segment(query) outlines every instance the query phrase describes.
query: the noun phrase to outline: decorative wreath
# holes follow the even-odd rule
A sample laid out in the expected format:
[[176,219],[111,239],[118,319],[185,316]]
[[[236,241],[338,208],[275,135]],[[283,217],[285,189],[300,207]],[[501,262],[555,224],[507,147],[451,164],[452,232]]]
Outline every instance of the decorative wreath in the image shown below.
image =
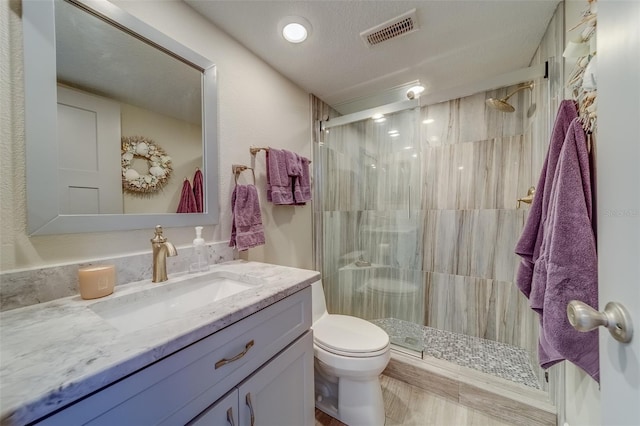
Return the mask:
[[[125,191],[137,193],[152,193],[164,187],[167,183],[172,171],[171,162],[171,157],[167,155],[165,151],[154,143],[151,139],[139,136],[134,136],[130,137],[122,137],[121,142],[121,162],[123,187]],[[131,164],[134,158],[146,158],[149,167],[148,174],[142,175],[136,170],[131,168]]]

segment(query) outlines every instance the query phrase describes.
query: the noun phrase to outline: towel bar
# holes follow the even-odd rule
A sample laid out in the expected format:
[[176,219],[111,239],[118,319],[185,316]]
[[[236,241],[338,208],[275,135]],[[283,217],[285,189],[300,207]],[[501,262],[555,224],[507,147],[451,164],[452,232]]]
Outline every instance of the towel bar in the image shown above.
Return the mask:
[[[269,151],[270,148],[268,147],[258,147],[250,146],[249,150],[251,155],[255,155],[254,156],[259,152],[263,150],[265,151]],[[309,162],[310,163],[311,163],[310,159]]]
[[261,150],[267,151],[270,149],[267,147],[258,147],[250,146],[249,150],[250,150],[251,155],[255,155],[254,156]]

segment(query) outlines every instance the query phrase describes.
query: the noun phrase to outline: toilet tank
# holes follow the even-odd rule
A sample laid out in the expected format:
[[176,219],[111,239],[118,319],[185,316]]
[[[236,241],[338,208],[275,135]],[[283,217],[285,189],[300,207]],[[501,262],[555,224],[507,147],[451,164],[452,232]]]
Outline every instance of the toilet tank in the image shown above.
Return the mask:
[[324,315],[327,314],[325,297],[321,279],[311,285],[312,289],[312,322],[314,323]]

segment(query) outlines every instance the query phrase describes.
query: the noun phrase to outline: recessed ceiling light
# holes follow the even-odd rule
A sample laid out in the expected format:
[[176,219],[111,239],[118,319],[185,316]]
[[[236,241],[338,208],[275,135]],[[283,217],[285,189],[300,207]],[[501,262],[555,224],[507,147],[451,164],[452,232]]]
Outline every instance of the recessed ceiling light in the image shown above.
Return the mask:
[[284,38],[291,43],[297,44],[306,40],[311,33],[311,24],[305,18],[298,16],[288,16],[279,21],[279,28]]
[[300,43],[307,39],[307,31],[305,27],[301,24],[297,23],[288,23],[283,29],[282,33],[284,38],[288,41],[292,43]]
[[430,124],[434,122],[435,120],[432,118],[428,118],[424,120],[421,122],[424,124]]
[[389,135],[398,134],[399,132],[398,130],[394,129],[390,130],[388,132]]

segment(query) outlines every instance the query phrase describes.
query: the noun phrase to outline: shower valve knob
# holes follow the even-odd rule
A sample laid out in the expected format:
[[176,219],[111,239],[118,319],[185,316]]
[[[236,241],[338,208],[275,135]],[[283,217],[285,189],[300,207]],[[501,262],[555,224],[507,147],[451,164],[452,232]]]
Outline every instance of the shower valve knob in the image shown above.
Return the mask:
[[627,310],[620,304],[616,302],[608,302],[603,312],[599,312],[583,302],[576,300],[571,300],[567,306],[567,316],[570,323],[576,330],[583,332],[590,331],[600,326],[606,327],[614,338],[620,342],[627,343],[631,341],[633,330],[631,319]]

